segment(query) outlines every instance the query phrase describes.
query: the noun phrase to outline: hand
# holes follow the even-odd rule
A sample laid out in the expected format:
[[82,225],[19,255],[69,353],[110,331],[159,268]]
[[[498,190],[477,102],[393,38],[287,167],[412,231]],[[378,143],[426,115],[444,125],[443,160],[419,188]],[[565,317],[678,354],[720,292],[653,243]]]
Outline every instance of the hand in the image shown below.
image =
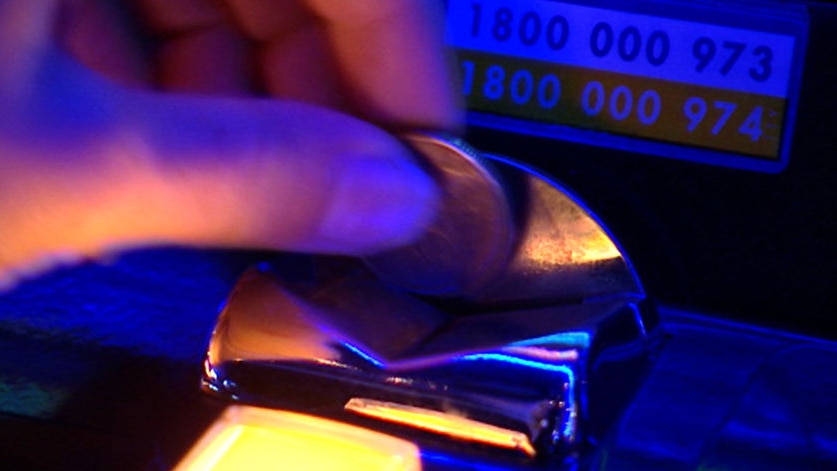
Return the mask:
[[109,0],[0,0],[0,263],[0,278],[12,279],[67,258],[95,256],[105,251],[150,244],[246,247],[353,254],[365,254],[404,243],[417,236],[433,214],[436,187],[412,162],[408,152],[389,132],[419,128],[457,130],[461,119],[441,45],[439,6],[426,0],[271,0],[226,0],[222,10],[209,0],[139,0],[135,6],[154,42],[137,40]]

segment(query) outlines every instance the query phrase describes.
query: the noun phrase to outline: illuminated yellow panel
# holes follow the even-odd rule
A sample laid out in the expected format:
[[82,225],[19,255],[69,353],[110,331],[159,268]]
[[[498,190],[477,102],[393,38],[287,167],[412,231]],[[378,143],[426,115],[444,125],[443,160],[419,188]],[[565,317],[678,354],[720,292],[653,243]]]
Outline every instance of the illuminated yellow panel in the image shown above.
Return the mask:
[[228,408],[225,412],[208,430],[177,467],[177,471],[202,471],[303,469],[309,471],[327,471],[338,470],[355,471],[421,471],[418,448],[412,443],[376,432],[325,419],[294,413],[236,405]]

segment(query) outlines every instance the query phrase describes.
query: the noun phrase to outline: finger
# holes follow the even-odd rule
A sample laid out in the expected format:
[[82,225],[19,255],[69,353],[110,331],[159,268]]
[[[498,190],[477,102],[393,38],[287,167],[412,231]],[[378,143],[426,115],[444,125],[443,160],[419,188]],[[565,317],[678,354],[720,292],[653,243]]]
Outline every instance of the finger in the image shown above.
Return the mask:
[[239,96],[247,94],[251,89],[251,73],[252,67],[249,48],[245,40],[238,34],[224,25],[219,25],[178,35],[162,45],[157,58],[157,79],[159,85],[166,90],[229,96]]
[[22,99],[26,96],[47,52],[52,48],[52,29],[57,7],[56,0],[33,0],[25,2],[14,0],[0,0],[0,63],[0,98],[11,99],[13,94]]
[[[30,272],[34,261],[52,260],[54,254],[90,256],[133,247],[162,244],[214,247],[244,247],[361,255],[407,243],[420,235],[434,214],[436,195],[434,183],[412,162],[409,153],[391,136],[354,118],[291,102],[210,99],[132,91],[112,95],[110,110],[133,110],[131,114],[113,117],[99,128],[84,129],[54,145],[47,135],[42,147],[26,142],[3,146],[15,157],[10,164],[20,170],[0,185],[0,211],[6,230],[0,232],[0,272]],[[71,159],[84,165],[70,165]]]
[[[29,102],[30,123],[48,125],[12,135],[0,135],[4,168],[16,171],[6,172],[0,186],[0,214],[8,230],[0,232],[0,263],[22,266],[49,253],[94,254],[115,245],[120,247],[165,243],[258,247],[353,254],[370,253],[407,242],[421,232],[434,211],[435,190],[431,181],[410,160],[408,153],[395,139],[375,127],[346,116],[296,104],[273,101],[211,100],[120,89],[102,82],[79,67],[60,66],[38,80],[23,81],[37,97]],[[3,50],[11,60],[19,50],[41,51],[46,41],[31,28],[49,24],[39,16],[50,10],[13,6],[49,6],[53,3],[0,1],[0,22],[8,26],[23,18],[31,22],[8,37],[17,48]],[[46,59],[66,64],[53,53]]]
[[50,96],[57,101],[97,98],[97,108],[44,106],[73,115],[58,128],[46,129],[41,146],[34,150],[31,142],[19,143],[16,178],[3,183],[3,204],[0,211],[11,229],[0,237],[2,251],[14,250],[16,260],[41,258],[44,252],[56,251],[95,254],[110,247],[129,247],[155,243],[266,248],[350,254],[368,253],[403,244],[418,236],[432,216],[436,197],[433,183],[411,160],[410,154],[394,137],[360,120],[318,108],[273,100],[213,99],[130,90],[103,89],[101,83],[81,77],[70,77],[75,87],[68,96]]
[[258,63],[258,69],[264,90],[272,96],[295,100],[339,110],[349,109],[338,80],[338,73],[333,62],[329,60],[331,56],[329,46],[319,29],[306,27],[285,35],[279,40],[271,41],[263,46]]
[[344,115],[309,106],[273,100],[213,100],[143,94],[137,105],[136,128],[142,130],[136,152],[152,168],[170,203],[165,220],[154,228],[169,227],[171,240],[190,243],[233,245],[350,254],[368,253],[406,243],[421,233],[433,213],[436,195],[432,181],[412,162],[409,154],[397,140],[373,126]]
[[156,84],[165,90],[229,96],[240,96],[252,91],[252,58],[248,42],[229,25],[224,13],[212,2],[205,0],[134,0],[146,23],[162,40],[154,58]]
[[361,115],[378,122],[397,127],[408,126],[459,129],[462,119],[458,97],[453,90],[449,62],[444,53],[441,2],[422,0],[357,0],[350,2],[336,2],[328,0],[305,0],[309,8],[325,22],[330,44],[334,51],[338,67],[346,81],[353,105]]
[[315,18],[307,8],[298,0],[226,0],[225,4],[241,29],[247,36],[258,41],[266,41],[276,39],[280,36],[296,31],[311,24]]
[[64,0],[62,4],[59,26],[58,41],[74,58],[92,70],[121,84],[135,86],[150,84],[150,74],[143,56],[142,48],[124,12],[118,9],[118,3],[108,0]]
[[199,29],[220,24],[223,20],[224,16],[222,11],[216,7],[214,2],[206,0],[133,0],[142,15],[151,29],[160,34],[173,34],[191,30]]
[[[438,128],[458,130],[461,126],[462,117],[458,98],[452,89],[451,73],[442,42],[440,2],[421,0],[358,0],[350,2],[336,2],[325,0],[270,1],[266,0],[226,0],[227,4],[245,32],[255,38],[269,40],[271,54],[265,55],[263,65],[266,88],[271,92],[308,100],[315,98],[318,90],[330,91],[315,102],[340,107],[346,100],[331,102],[336,90],[350,99],[353,113],[392,128]],[[310,38],[322,34],[328,48],[319,55],[305,54],[299,47],[299,37]],[[313,58],[319,59],[319,67],[325,69],[334,68],[337,74],[319,73],[312,67],[287,67],[287,63],[313,65]],[[295,80],[298,86],[290,94],[286,82]]]
[[258,88],[275,97],[280,97],[340,110],[348,110],[340,78],[340,71],[335,67],[332,50],[319,20],[298,0],[226,0],[225,4],[233,19],[245,36],[256,42],[258,51],[255,67],[255,77]]

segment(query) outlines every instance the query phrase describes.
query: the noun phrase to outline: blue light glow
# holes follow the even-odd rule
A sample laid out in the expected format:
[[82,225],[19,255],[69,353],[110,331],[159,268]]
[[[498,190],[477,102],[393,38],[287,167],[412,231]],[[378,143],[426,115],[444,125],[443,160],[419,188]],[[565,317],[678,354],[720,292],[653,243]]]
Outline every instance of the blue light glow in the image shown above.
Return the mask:
[[575,391],[575,374],[571,367],[564,365],[555,365],[516,357],[499,353],[481,353],[460,357],[459,360],[466,361],[494,361],[512,364],[529,368],[539,369],[545,371],[562,373],[566,376],[567,386],[566,394],[564,396],[565,401],[562,436],[571,440],[575,433],[576,418]]
[[504,465],[497,465],[484,461],[477,461],[465,458],[453,456],[452,454],[431,451],[426,449],[421,449],[421,455],[422,461],[436,464],[446,467],[443,469],[462,470],[499,471],[508,471],[510,468]]
[[563,373],[568,376],[568,381],[572,382],[574,374],[571,368],[564,365],[555,365],[516,357],[509,355],[498,353],[481,353],[463,356],[458,360],[467,361],[496,361],[509,363],[530,368],[540,369],[546,371]]
[[353,353],[357,355],[366,361],[378,368],[384,368],[385,365],[380,361],[369,354],[365,352],[359,348],[349,343],[344,341],[342,342],[342,346]]
[[555,334],[517,342],[510,344],[512,346],[529,346],[556,345],[567,346],[587,349],[590,345],[590,335],[586,332],[562,332]]

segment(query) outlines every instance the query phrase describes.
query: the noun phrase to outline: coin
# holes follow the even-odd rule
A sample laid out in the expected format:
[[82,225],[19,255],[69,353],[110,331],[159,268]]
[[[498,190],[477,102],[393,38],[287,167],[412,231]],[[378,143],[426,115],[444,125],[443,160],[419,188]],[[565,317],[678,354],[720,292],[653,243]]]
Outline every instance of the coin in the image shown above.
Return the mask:
[[435,179],[441,191],[440,206],[436,217],[416,243],[366,258],[367,265],[382,280],[416,293],[436,296],[467,298],[469,294],[477,293],[502,275],[513,252],[515,233],[514,220],[510,204],[502,186],[485,162],[460,139],[430,134],[410,134],[404,140],[413,148]]

